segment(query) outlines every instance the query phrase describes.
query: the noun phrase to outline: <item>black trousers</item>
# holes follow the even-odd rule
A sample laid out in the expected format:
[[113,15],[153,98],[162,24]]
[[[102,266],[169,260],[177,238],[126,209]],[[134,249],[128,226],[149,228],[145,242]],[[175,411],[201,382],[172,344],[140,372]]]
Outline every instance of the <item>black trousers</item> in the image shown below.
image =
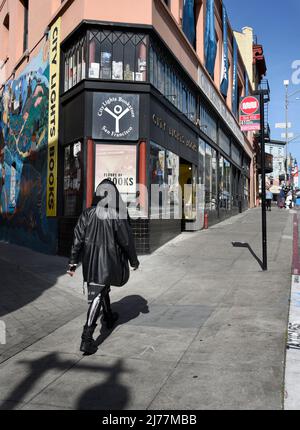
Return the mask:
[[103,286],[101,293],[96,296],[90,304],[87,316],[87,320],[86,325],[89,327],[95,326],[98,319],[100,315],[101,309],[103,307],[104,318],[105,317],[112,313],[111,309],[109,293],[110,291],[110,286]]
[[266,201],[266,205],[267,209],[271,209],[272,205],[272,200],[271,199],[267,199]]

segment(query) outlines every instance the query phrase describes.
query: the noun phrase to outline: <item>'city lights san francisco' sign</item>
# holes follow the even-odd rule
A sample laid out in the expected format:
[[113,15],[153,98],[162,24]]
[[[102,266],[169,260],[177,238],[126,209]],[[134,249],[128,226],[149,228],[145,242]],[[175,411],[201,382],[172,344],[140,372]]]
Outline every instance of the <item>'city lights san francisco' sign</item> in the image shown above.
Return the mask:
[[48,139],[48,162],[47,185],[47,217],[55,217],[57,214],[57,164],[58,158],[57,154],[58,150],[58,132],[59,110],[59,94],[60,60],[60,45],[61,23],[61,17],[52,25],[50,32],[50,63],[49,86],[49,108]]
[[253,96],[242,97],[240,103],[240,125],[242,131],[257,131],[261,129],[260,120],[261,122],[260,104],[259,97]]

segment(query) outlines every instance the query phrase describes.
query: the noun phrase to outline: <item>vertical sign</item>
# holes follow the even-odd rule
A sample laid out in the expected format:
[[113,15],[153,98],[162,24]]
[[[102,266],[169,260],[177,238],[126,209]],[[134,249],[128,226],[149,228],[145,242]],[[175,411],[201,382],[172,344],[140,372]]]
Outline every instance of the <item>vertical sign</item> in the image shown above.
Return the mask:
[[47,217],[55,217],[57,214],[57,177],[58,145],[58,132],[59,110],[59,100],[60,66],[60,48],[61,26],[61,18],[58,19],[51,28],[50,33],[50,64],[49,87],[49,107],[48,138],[48,162],[47,185]]
[[223,45],[221,73],[221,85],[220,89],[222,94],[226,97],[228,92],[228,87],[229,83],[228,74],[229,65],[228,56],[228,36],[227,17],[227,13],[225,7],[223,3]]
[[233,37],[233,77],[232,98],[232,111],[235,116],[237,114],[238,104],[238,99],[237,101],[238,95],[238,50],[237,43],[235,37]]
[[206,64],[206,68],[211,77],[214,77],[214,72],[217,50],[217,45],[215,29],[215,23],[214,4],[214,0],[207,0],[206,7],[206,24],[204,40],[205,58]]
[[183,10],[182,29],[188,39],[193,46],[195,46],[196,33],[195,28],[195,21],[194,4],[194,0],[184,0]]

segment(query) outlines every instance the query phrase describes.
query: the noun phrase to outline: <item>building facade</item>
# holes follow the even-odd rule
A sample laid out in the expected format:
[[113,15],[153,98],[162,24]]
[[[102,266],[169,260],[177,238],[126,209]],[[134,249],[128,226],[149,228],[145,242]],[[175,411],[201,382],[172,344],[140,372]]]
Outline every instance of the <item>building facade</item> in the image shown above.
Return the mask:
[[280,189],[283,182],[285,182],[286,172],[286,143],[282,141],[272,140],[266,145],[266,151],[273,156],[273,172],[267,175],[267,182],[270,187],[272,192],[276,195],[280,193]]
[[[203,229],[206,212],[210,226],[255,205],[255,153],[252,134],[241,132],[238,121],[240,97],[252,93],[253,88],[222,2],[218,0],[169,0],[112,0],[102,9],[97,0],[7,0],[0,3],[1,43],[0,57],[1,79],[0,171],[1,177],[0,238],[49,252],[68,254],[74,226],[82,210],[90,205],[97,185],[104,177],[113,180],[132,209],[134,235],[139,253],[149,253],[185,230],[194,231]],[[159,198],[155,195],[153,186],[160,187]],[[183,206],[185,215],[177,216]],[[187,186],[187,192],[179,192]],[[20,27],[24,30],[21,38]]]

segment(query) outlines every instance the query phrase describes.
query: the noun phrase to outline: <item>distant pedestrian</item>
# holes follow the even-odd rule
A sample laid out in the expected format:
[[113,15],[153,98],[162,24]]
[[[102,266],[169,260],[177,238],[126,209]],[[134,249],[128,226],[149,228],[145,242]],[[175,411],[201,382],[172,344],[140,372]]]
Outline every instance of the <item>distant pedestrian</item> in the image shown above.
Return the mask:
[[94,197],[92,207],[84,211],[80,217],[74,231],[74,239],[70,257],[68,274],[72,276],[79,262],[80,254],[82,254],[83,279],[87,284],[90,307],[87,316],[87,320],[83,330],[80,351],[89,354],[95,353],[97,349],[93,336],[102,306],[104,319],[109,330],[118,319],[118,314],[112,312],[109,295],[110,286],[124,286],[129,280],[129,268],[128,261],[135,271],[140,265],[137,257],[126,205],[122,200],[117,188],[111,180],[104,180],[98,187]]
[[273,198],[273,193],[269,190],[267,190],[266,193],[266,202],[267,210],[271,211]]
[[285,199],[286,199],[284,190],[285,189],[281,188],[280,193],[278,199],[278,206],[281,210],[282,209],[285,207]]
[[292,209],[293,205],[293,194],[291,190],[290,190],[287,195],[286,200],[286,208],[287,210]]

